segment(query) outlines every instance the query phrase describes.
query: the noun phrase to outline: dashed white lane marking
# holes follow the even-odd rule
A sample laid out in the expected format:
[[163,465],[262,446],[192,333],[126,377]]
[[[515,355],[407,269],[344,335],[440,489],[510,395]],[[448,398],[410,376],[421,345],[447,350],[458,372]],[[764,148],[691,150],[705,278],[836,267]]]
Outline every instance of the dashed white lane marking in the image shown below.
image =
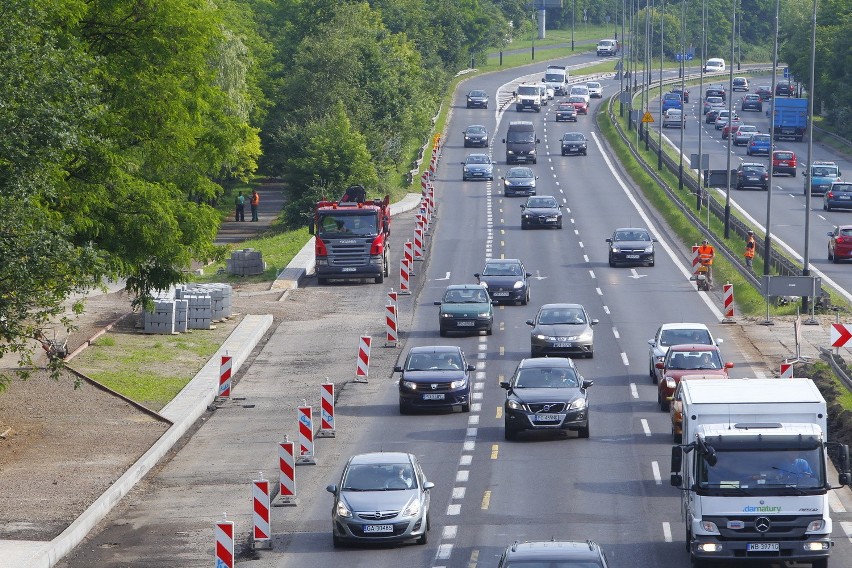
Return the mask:
[[582,241],[578,241],[579,246],[581,249],[584,248],[584,245]]
[[588,263],[590,261],[588,255],[584,254],[583,256],[584,260],[584,262]]
[[459,470],[457,473],[456,478],[456,482],[459,483],[464,483],[468,481],[469,479],[469,470]]
[[463,445],[463,450],[471,452],[475,450],[475,446],[476,444],[475,440],[466,440]]
[[480,344],[477,346],[479,351],[486,351],[488,347],[487,343],[481,341],[482,337],[481,339],[480,337]]
[[466,488],[464,487],[454,487],[452,493],[452,499],[463,499],[465,496]]
[[662,485],[662,480],[660,472],[659,465],[657,461],[652,461],[652,470],[654,479],[656,485]]
[[457,526],[453,525],[448,525],[443,528],[442,534],[442,538],[446,540],[454,539],[457,534]]
[[579,235],[579,230],[575,229],[574,232],[576,237],[577,236]]
[[[472,404],[471,405],[471,412],[481,412],[481,403],[474,403]],[[477,393],[481,395],[483,394],[481,393]]]
[[596,278],[595,274],[593,270],[589,270],[589,274],[592,279],[596,279]]
[[477,361],[476,366],[477,370],[482,370],[485,368],[485,364],[484,361]]
[[644,432],[647,437],[651,437],[651,433],[647,419],[642,418],[641,421],[642,427]]
[[848,512],[840,500],[835,491],[828,491],[828,499],[831,510],[836,513],[843,513]]
[[447,515],[450,516],[457,516],[460,514],[460,510],[461,506],[460,504],[450,504],[447,509]]
[[599,296],[602,296],[603,294],[601,288],[597,287],[599,288],[596,288],[596,291]]
[[471,426],[478,425],[479,423],[479,418],[481,418],[477,415],[470,415],[468,419],[468,425]]
[[612,329],[614,337],[617,339],[621,338],[620,337],[620,335],[618,331],[614,326]]
[[451,544],[441,544],[438,549],[436,556],[436,559],[443,560],[449,559],[451,556],[453,545]]
[[672,542],[672,538],[671,527],[669,522],[663,522],[662,525],[663,533],[665,542]]
[[478,429],[476,428],[467,428],[466,433],[466,437],[469,438],[476,438]]
[[472,455],[471,455],[466,454],[461,456],[459,464],[461,466],[467,466],[471,465],[472,461]]
[[603,308],[604,312],[609,315],[610,314],[610,310],[609,310],[608,306],[604,305]]
[[483,390],[484,388],[484,384],[481,382],[475,382],[474,385],[474,390]]
[[475,373],[475,379],[479,380],[483,380],[486,379],[486,373],[483,371],[479,371]]
[[637,387],[635,383],[630,383],[630,389],[632,398],[637,399],[638,399],[639,396]]
[[623,363],[625,366],[629,366],[629,363],[628,358],[626,353],[622,352],[621,354],[621,358]]

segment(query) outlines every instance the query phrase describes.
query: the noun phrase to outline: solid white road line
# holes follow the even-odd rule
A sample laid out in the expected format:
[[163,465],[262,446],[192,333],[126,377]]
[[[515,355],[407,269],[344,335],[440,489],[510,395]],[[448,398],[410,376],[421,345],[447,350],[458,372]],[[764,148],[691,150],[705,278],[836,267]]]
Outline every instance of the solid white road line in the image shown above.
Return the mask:
[[663,522],[662,525],[663,533],[665,542],[672,542],[672,537],[670,523],[668,522]]

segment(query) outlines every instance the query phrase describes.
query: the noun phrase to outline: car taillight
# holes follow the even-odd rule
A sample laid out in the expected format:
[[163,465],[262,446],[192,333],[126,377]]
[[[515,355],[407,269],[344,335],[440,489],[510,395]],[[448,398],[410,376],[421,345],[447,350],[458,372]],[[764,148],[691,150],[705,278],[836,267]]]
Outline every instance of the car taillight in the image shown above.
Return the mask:
[[833,192],[829,191],[826,195],[827,198],[830,199],[834,197]]
[[843,238],[844,237],[838,236],[835,239],[836,243],[841,243],[845,242]]
[[328,256],[327,248],[323,241],[319,237],[315,237],[315,256]]

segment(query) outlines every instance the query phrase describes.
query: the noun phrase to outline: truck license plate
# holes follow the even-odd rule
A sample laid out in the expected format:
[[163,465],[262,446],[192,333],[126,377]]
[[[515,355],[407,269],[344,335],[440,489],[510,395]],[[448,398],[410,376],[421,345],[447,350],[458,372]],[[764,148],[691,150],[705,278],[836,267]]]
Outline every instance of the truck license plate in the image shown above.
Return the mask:
[[364,525],[364,533],[393,533],[393,525]]
[[445,398],[445,394],[441,393],[428,393],[423,395],[423,399],[426,400],[442,400]]
[[474,322],[472,321],[459,321],[458,323],[457,321],[457,326],[462,327],[470,327],[474,326]]
[[779,543],[749,543],[747,550],[750,552],[775,552],[779,551]]

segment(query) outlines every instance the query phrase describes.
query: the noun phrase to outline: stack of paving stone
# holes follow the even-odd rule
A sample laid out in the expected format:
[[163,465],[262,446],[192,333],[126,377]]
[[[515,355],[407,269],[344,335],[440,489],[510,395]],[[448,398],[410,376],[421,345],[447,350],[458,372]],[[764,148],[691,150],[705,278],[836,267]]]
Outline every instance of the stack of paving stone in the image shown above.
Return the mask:
[[159,334],[173,334],[177,332],[176,327],[176,308],[174,299],[166,297],[158,297],[153,300],[154,310],[150,312],[146,310],[143,313],[143,329],[144,333]]
[[154,311],[143,313],[143,328],[145,333],[160,334],[184,333],[189,329],[211,329],[214,322],[224,320],[232,315],[232,286],[222,283],[189,284],[175,288],[173,295],[166,294],[154,299]]
[[262,274],[265,270],[266,266],[262,258],[262,252],[249,248],[240,250],[232,251],[231,258],[226,259],[226,269],[229,274],[241,276],[254,275]]
[[199,284],[193,284],[191,283],[177,288],[175,292],[175,297],[180,299],[185,298],[187,295],[200,296],[208,295],[211,300],[211,319],[214,321],[220,321],[229,317],[232,315],[232,299],[233,289],[229,284],[221,283]]

